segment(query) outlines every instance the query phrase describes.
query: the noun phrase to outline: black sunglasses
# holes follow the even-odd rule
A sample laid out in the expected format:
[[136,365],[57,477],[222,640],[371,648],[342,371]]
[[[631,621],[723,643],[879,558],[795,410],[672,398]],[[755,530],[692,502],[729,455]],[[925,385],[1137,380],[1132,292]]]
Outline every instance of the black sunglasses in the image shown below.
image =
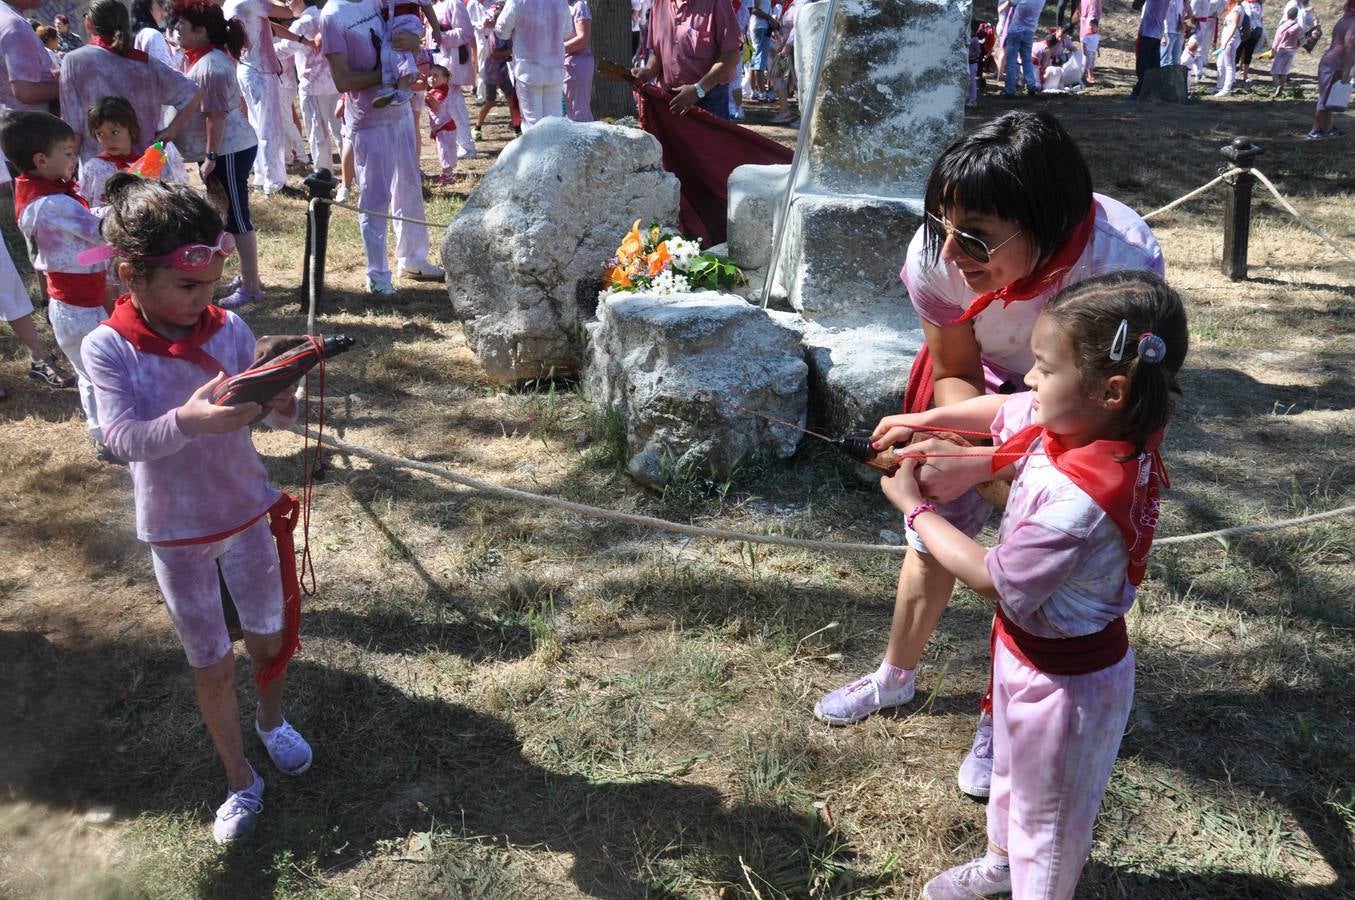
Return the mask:
[[989,263],[993,254],[1022,233],[1019,229],[1000,243],[990,248],[984,240],[957,229],[947,221],[930,212],[926,212],[927,225],[939,241],[943,242],[948,237],[953,238],[961,250],[974,261],[983,264]]

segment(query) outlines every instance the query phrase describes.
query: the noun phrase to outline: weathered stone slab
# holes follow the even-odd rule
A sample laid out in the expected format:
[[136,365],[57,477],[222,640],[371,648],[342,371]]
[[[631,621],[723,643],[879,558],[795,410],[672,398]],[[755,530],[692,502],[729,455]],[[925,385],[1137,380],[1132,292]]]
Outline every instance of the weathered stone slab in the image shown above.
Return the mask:
[[807,370],[797,333],[777,324],[767,313],[736,296],[711,292],[676,295],[619,294],[599,307],[597,321],[589,325],[590,348],[585,387],[589,399],[599,406],[616,408],[626,425],[629,473],[647,486],[662,486],[678,471],[699,471],[720,479],[728,476],[741,459],[758,452],[785,458],[794,453],[801,433],[749,415],[724,404],[735,404],[803,425],[807,408]]
[[[816,107],[811,118],[803,123],[810,130],[804,189],[838,193],[901,197],[920,196],[930,166],[941,149],[962,132],[964,94],[968,84],[967,51],[971,3],[940,0],[841,0],[828,42]],[[827,3],[804,5],[796,19],[796,45],[801,85],[809,85],[811,61],[826,23]]]
[[1188,75],[1187,67],[1179,65],[1151,69],[1144,73],[1143,82],[1139,97],[1146,99],[1155,99],[1166,102],[1183,103],[1189,99]]
[[734,169],[727,182],[728,257],[745,269],[765,269],[771,256],[774,224],[779,224],[780,214],[790,170],[790,165],[744,165]]
[[640,130],[597,123],[577,123],[553,116],[508,145],[474,191],[443,237],[442,254],[450,300],[476,358],[489,378],[504,385],[578,370],[583,362],[579,323],[592,316],[602,264],[612,255],[633,221],[677,223],[679,186],[675,177],[661,170],[659,142]]

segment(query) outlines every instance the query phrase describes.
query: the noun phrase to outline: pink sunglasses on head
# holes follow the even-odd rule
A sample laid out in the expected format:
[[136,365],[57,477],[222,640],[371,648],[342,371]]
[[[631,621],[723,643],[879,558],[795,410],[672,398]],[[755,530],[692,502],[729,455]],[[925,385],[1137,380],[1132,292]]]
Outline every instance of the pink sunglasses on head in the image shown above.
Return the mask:
[[[136,261],[147,263],[173,266],[183,271],[194,272],[204,269],[211,264],[214,256],[218,255],[224,260],[236,249],[236,241],[233,235],[223,231],[219,234],[215,245],[195,244],[185,244],[165,255],[136,257],[132,258]],[[116,252],[113,248],[105,246],[88,249],[77,255],[77,262],[83,265],[90,265],[107,260],[115,256]]]

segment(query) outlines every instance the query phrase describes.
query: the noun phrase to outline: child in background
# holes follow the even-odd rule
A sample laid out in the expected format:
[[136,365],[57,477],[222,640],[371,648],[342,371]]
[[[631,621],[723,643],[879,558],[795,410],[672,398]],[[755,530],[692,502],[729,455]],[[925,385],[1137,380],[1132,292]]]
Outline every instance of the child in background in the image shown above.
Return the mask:
[[414,2],[395,0],[380,0],[381,17],[386,20],[386,30],[381,49],[383,86],[373,101],[373,106],[380,108],[391,105],[409,103],[413,96],[411,85],[420,75],[416,53],[394,49],[391,39],[397,34],[406,33],[414,35],[423,41],[426,29],[431,29],[435,46],[441,43],[442,36],[437,14],[429,0]]
[[105,264],[81,264],[77,258],[83,251],[100,246],[99,221],[72,181],[79,159],[77,134],[62,120],[44,112],[16,111],[9,114],[0,127],[0,144],[7,159],[22,172],[15,183],[15,208],[19,227],[36,250],[33,261],[35,270],[45,273],[50,298],[48,317],[58,344],[76,371],[80,398],[97,458],[108,463],[119,461],[105,448],[95,394],[81,355],[81,340],[105,318],[106,283]]
[[105,205],[103,188],[107,178],[115,172],[124,171],[141,156],[131,149],[139,140],[140,134],[135,110],[125,98],[110,95],[101,99],[89,108],[86,119],[87,132],[94,136],[100,148],[100,152],[83,163],[80,168],[78,191],[96,210]]
[[[490,112],[496,104],[498,95],[502,93],[510,108],[510,120],[515,134],[521,135],[521,112],[517,96],[510,76],[508,63],[512,56],[512,41],[490,36],[490,51],[485,55],[480,72],[480,92],[477,97],[480,104],[476,125],[473,130],[473,136],[477,141],[483,138],[483,126]],[[491,25],[497,15],[497,7],[491,7]]]
[[1088,23],[1088,31],[1082,38],[1082,45],[1085,59],[1084,80],[1089,85],[1095,85],[1094,69],[1100,43],[1099,26],[1099,19],[1091,19]]
[[449,100],[449,69],[439,64],[430,66],[425,102],[428,107],[432,138],[436,145],[439,162],[442,168],[438,181],[442,184],[451,184],[455,179],[455,171],[458,159],[457,146],[457,124],[451,113],[452,109]]
[[[76,383],[75,377],[63,371],[38,335],[33,320],[33,305],[26,286],[11,257],[4,241],[0,239],[0,321],[5,321],[29,351],[30,363],[29,376],[55,388],[66,388]],[[0,185],[10,183],[10,178],[7,165],[0,164]],[[0,401],[8,398],[7,392],[0,388]]]
[[994,762],[987,816],[988,849],[983,857],[936,875],[924,888],[924,897],[940,900],[1006,895],[1063,900],[1072,897],[1092,846],[1093,825],[1113,767],[1134,695],[1134,661],[1124,620],[1143,576],[1158,516],[1159,485],[1168,483],[1158,452],[1189,341],[1181,298],[1154,274],[1131,272],[1090,278],[1062,290],[1039,316],[1030,341],[1036,361],[1024,380],[1033,390],[1009,396],[989,395],[915,415],[891,417],[876,446],[906,442],[912,425],[991,430],[1001,443],[981,478],[998,469],[1016,474],[994,548],[988,551],[949,523],[920,495],[914,459],[904,458],[897,473],[882,480],[883,490],[946,568],[995,604],[992,679]]
[[1186,67],[1188,78],[1188,91],[1193,91],[1198,81],[1198,73],[1204,69],[1200,51],[1199,42],[1193,34],[1187,41],[1179,60],[1179,64]]
[[169,185],[120,173],[109,177],[103,231],[119,277],[131,292],[118,300],[112,315],[85,338],[83,351],[106,422],[105,439],[116,454],[130,461],[138,538],[148,543],[166,608],[192,668],[199,710],[227,774],[228,797],[216,813],[213,836],[225,844],[248,833],[262,810],[264,783],[244,754],[235,684],[235,660],[223,612],[220,584],[228,586],[260,689],[254,728],[275,766],[285,773],[299,775],[311,765],[312,750],[281,713],[286,663],[295,645],[293,632],[284,633],[284,597],[299,603],[288,517],[295,523],[296,502],[268,483],[267,472],[252,442],[249,426],[260,418],[271,427],[286,427],[294,420],[298,403],[288,390],[263,404],[213,405],[209,394],[225,377],[250,367],[255,355],[255,336],[239,317],[212,304],[213,290],[234,244],[220,217],[201,194],[183,185]]
[[1274,58],[1271,68],[1271,72],[1275,86],[1273,97],[1279,98],[1288,79],[1296,53],[1302,37],[1302,29],[1298,19],[1299,13],[1299,6],[1292,6],[1287,9],[1285,17],[1276,32],[1272,45]]
[[320,32],[321,4],[318,0],[292,0],[291,9],[297,17],[288,30],[302,38],[302,51],[298,58],[298,82],[301,114],[313,164],[318,168],[334,169],[333,153],[341,146],[341,130],[337,110],[340,95],[334,82],[328,61],[318,46]]

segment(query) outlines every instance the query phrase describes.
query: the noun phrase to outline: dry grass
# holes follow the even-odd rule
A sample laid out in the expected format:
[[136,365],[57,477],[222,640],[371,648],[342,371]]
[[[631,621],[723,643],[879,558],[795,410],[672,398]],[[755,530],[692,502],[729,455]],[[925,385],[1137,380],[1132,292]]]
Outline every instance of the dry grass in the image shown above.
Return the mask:
[[[0,532],[0,668],[8,689],[0,703],[0,896],[527,896],[914,896],[925,878],[983,847],[983,808],[957,795],[953,780],[986,678],[986,604],[961,591],[932,639],[919,701],[903,714],[836,731],[808,717],[815,697],[878,660],[896,571],[890,562],[678,539],[513,505],[334,455],[318,488],[311,537],[322,590],[307,606],[304,652],[293,667],[289,714],[318,748],[314,769],[296,781],[269,775],[267,815],[253,841],[223,852],[206,831],[222,782],[142,547],[133,538],[127,472],[91,462],[74,396],[31,390],[7,364],[0,475],[11,487]],[[1159,551],[1130,622],[1139,660],[1138,700],[1105,804],[1084,897],[1351,897],[1355,858],[1355,766],[1351,746],[1355,614],[1347,601],[1355,567],[1350,521],[1229,544],[1197,544]],[[577,500],[755,530],[865,541],[900,523],[877,494],[816,445],[784,465],[751,465],[725,485],[691,477],[661,498],[637,488],[616,470],[612,424],[570,391],[502,392],[484,384],[439,288],[404,291],[394,305],[360,297],[361,251],[351,219],[336,212],[325,326],[361,342],[330,369],[328,424],[349,440]],[[1172,279],[1190,299],[1194,345],[1168,453],[1175,483],[1164,531],[1172,534],[1351,503],[1355,271],[1263,204],[1253,240],[1253,280],[1234,285],[1217,274],[1221,200],[1217,196],[1157,225]],[[1134,106],[1106,91],[1035,101],[1059,113],[1083,144],[1101,190],[1148,210],[1210,178],[1218,144],[1242,130],[1265,142],[1264,168],[1298,204],[1346,242],[1355,242],[1355,193],[1348,176],[1350,142],[1301,143],[1306,104],[1244,100],[1176,108]],[[275,304],[246,313],[256,332],[294,332],[301,203],[278,199],[259,211]],[[277,484],[297,485],[300,447],[292,436],[261,433],[257,441]],[[1102,73],[1123,85],[1125,14],[1113,14]],[[460,199],[452,191],[430,200],[429,218],[449,219]],[[1007,107],[987,100],[976,119]]]

